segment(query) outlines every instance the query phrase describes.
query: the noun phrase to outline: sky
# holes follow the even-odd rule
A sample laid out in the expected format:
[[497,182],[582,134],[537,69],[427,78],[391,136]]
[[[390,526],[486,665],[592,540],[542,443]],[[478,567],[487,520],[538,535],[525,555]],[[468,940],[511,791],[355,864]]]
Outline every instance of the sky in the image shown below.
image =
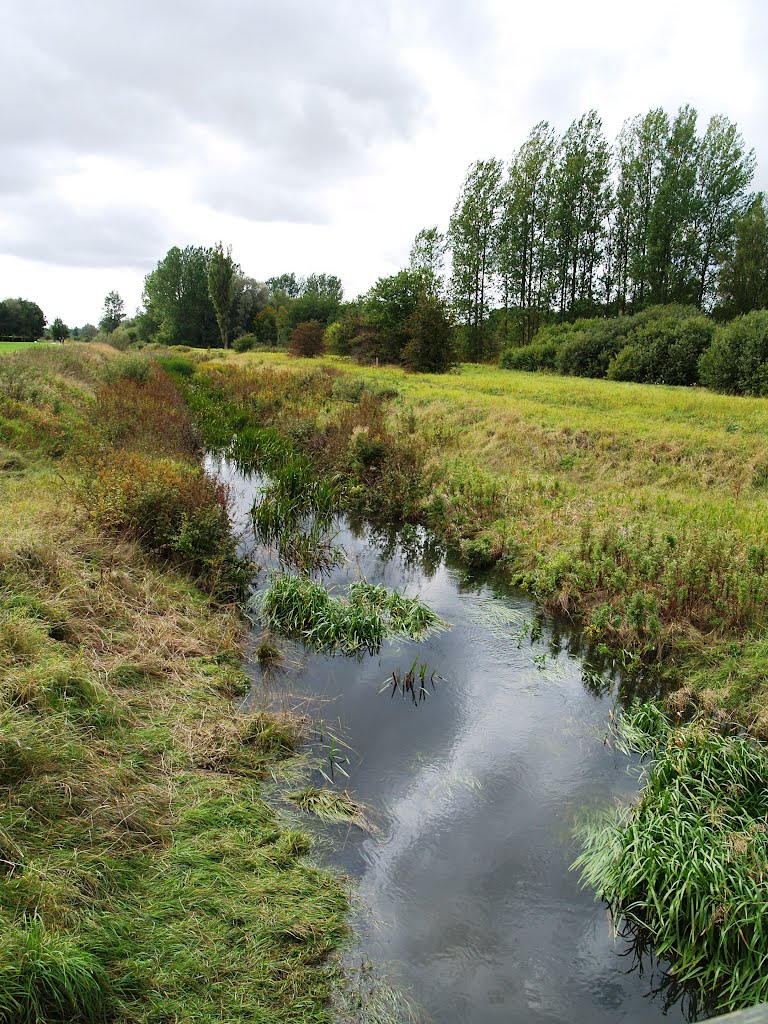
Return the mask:
[[99,322],[106,292],[119,291],[131,315],[140,303],[143,280],[172,245],[230,245],[245,274],[262,280],[286,271],[335,273],[350,299],[405,265],[414,235],[425,226],[446,227],[467,168],[475,160],[493,156],[508,160],[538,121],[547,120],[560,132],[585,111],[596,109],[611,140],[627,118],[661,105],[672,114],[685,102],[697,108],[702,129],[714,113],[733,119],[758,158],[755,188],[768,189],[768,7],[763,0],[649,0],[640,6],[608,0],[542,0],[524,5],[506,0],[172,0],[3,0],[0,42],[0,298],[19,296],[38,302],[49,320],[59,316],[70,326]]

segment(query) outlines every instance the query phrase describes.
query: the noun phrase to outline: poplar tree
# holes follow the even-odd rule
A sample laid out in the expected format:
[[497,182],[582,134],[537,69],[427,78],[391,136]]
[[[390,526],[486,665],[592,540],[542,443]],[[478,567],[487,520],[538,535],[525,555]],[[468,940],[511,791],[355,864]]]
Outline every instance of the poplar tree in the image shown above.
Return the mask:
[[747,313],[754,310],[768,308],[768,214],[765,195],[759,192],[735,224],[735,244],[721,268],[719,283],[719,293],[722,313],[729,317]]
[[450,221],[448,236],[452,259],[451,294],[458,317],[465,327],[466,337],[466,356],[471,361],[481,361],[487,353],[487,316],[492,295],[498,235],[497,230],[503,173],[503,164],[499,159],[479,160],[470,166]]
[[208,288],[220,333],[223,348],[228,350],[230,326],[239,273],[239,267],[231,257],[231,245],[225,252],[220,241],[211,251],[208,268]]

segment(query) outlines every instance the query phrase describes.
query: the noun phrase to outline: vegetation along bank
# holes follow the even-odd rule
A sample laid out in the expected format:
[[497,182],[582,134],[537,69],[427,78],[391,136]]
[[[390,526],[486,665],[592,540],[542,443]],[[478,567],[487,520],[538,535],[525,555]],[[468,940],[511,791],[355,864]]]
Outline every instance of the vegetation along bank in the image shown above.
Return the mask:
[[309,840],[268,805],[265,786],[283,775],[296,779],[300,723],[276,716],[236,714],[234,698],[248,687],[240,668],[243,623],[237,607],[251,569],[235,552],[221,490],[201,472],[198,436],[169,377],[146,360],[96,345],[85,347],[37,347],[0,358],[0,501],[4,526],[0,552],[0,1014],[2,1022],[83,1021],[331,1021],[327,1000],[338,972],[327,956],[345,940],[346,893],[338,880],[308,862]]

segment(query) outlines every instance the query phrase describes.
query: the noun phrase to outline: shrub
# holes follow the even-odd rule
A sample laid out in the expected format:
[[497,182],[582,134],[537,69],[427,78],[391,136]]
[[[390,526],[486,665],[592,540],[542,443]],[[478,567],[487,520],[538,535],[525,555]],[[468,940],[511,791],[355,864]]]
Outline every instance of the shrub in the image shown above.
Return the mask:
[[318,355],[323,351],[324,339],[324,326],[320,320],[309,320],[298,324],[292,331],[290,343],[288,347],[289,352],[294,356],[311,357]]
[[456,363],[453,341],[453,327],[444,302],[438,298],[422,297],[407,322],[408,341],[402,350],[400,358],[403,365],[416,372],[435,373],[445,373]]
[[585,322],[580,329],[574,330],[559,348],[556,359],[556,368],[561,374],[595,378],[605,377],[610,361],[618,352],[622,346],[623,339],[605,322]]
[[636,326],[627,336],[628,344],[618,352],[608,367],[607,378],[616,380],[675,385],[690,385],[698,382],[698,361],[703,351],[711,344],[715,327],[714,323],[702,315],[684,316],[671,312],[667,315],[655,316]]
[[502,354],[499,364],[501,368],[513,370],[535,371],[546,370],[555,370],[558,347],[556,341],[536,342],[525,346],[508,348]]
[[176,563],[201,581],[213,595],[222,600],[240,600],[248,583],[248,564],[237,555],[230,531],[224,488],[206,476],[200,467],[188,465],[171,458],[160,458],[119,450],[98,471],[86,500],[89,513],[102,527],[125,535],[140,542],[147,551]]
[[252,350],[260,344],[258,337],[253,333],[247,333],[239,336],[232,341],[232,348],[238,352],[243,352]]
[[768,311],[761,309],[737,318],[719,331],[711,347],[702,354],[698,365],[702,383],[713,390],[731,394],[740,394],[760,397],[768,395]]

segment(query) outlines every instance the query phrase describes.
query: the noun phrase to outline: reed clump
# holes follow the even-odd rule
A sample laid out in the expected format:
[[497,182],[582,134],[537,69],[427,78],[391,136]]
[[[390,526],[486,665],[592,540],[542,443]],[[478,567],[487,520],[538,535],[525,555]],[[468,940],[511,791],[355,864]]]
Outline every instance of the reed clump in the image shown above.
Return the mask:
[[768,927],[768,753],[761,744],[698,716],[686,723],[672,725],[658,705],[636,704],[621,716],[617,729],[618,743],[624,750],[644,755],[642,795],[638,803],[588,821],[578,832],[585,849],[573,866],[581,872],[582,880],[609,904],[615,920],[642,945],[651,945],[659,959],[670,961],[673,982],[709,1010],[727,1011],[768,1000]]
[[261,620],[271,632],[300,641],[310,648],[324,653],[350,655],[377,654],[386,639],[420,640],[432,632],[445,628],[443,621],[422,602],[360,579],[350,584],[345,598],[334,596],[327,588],[307,576],[274,575],[269,586],[257,596],[256,602]]

